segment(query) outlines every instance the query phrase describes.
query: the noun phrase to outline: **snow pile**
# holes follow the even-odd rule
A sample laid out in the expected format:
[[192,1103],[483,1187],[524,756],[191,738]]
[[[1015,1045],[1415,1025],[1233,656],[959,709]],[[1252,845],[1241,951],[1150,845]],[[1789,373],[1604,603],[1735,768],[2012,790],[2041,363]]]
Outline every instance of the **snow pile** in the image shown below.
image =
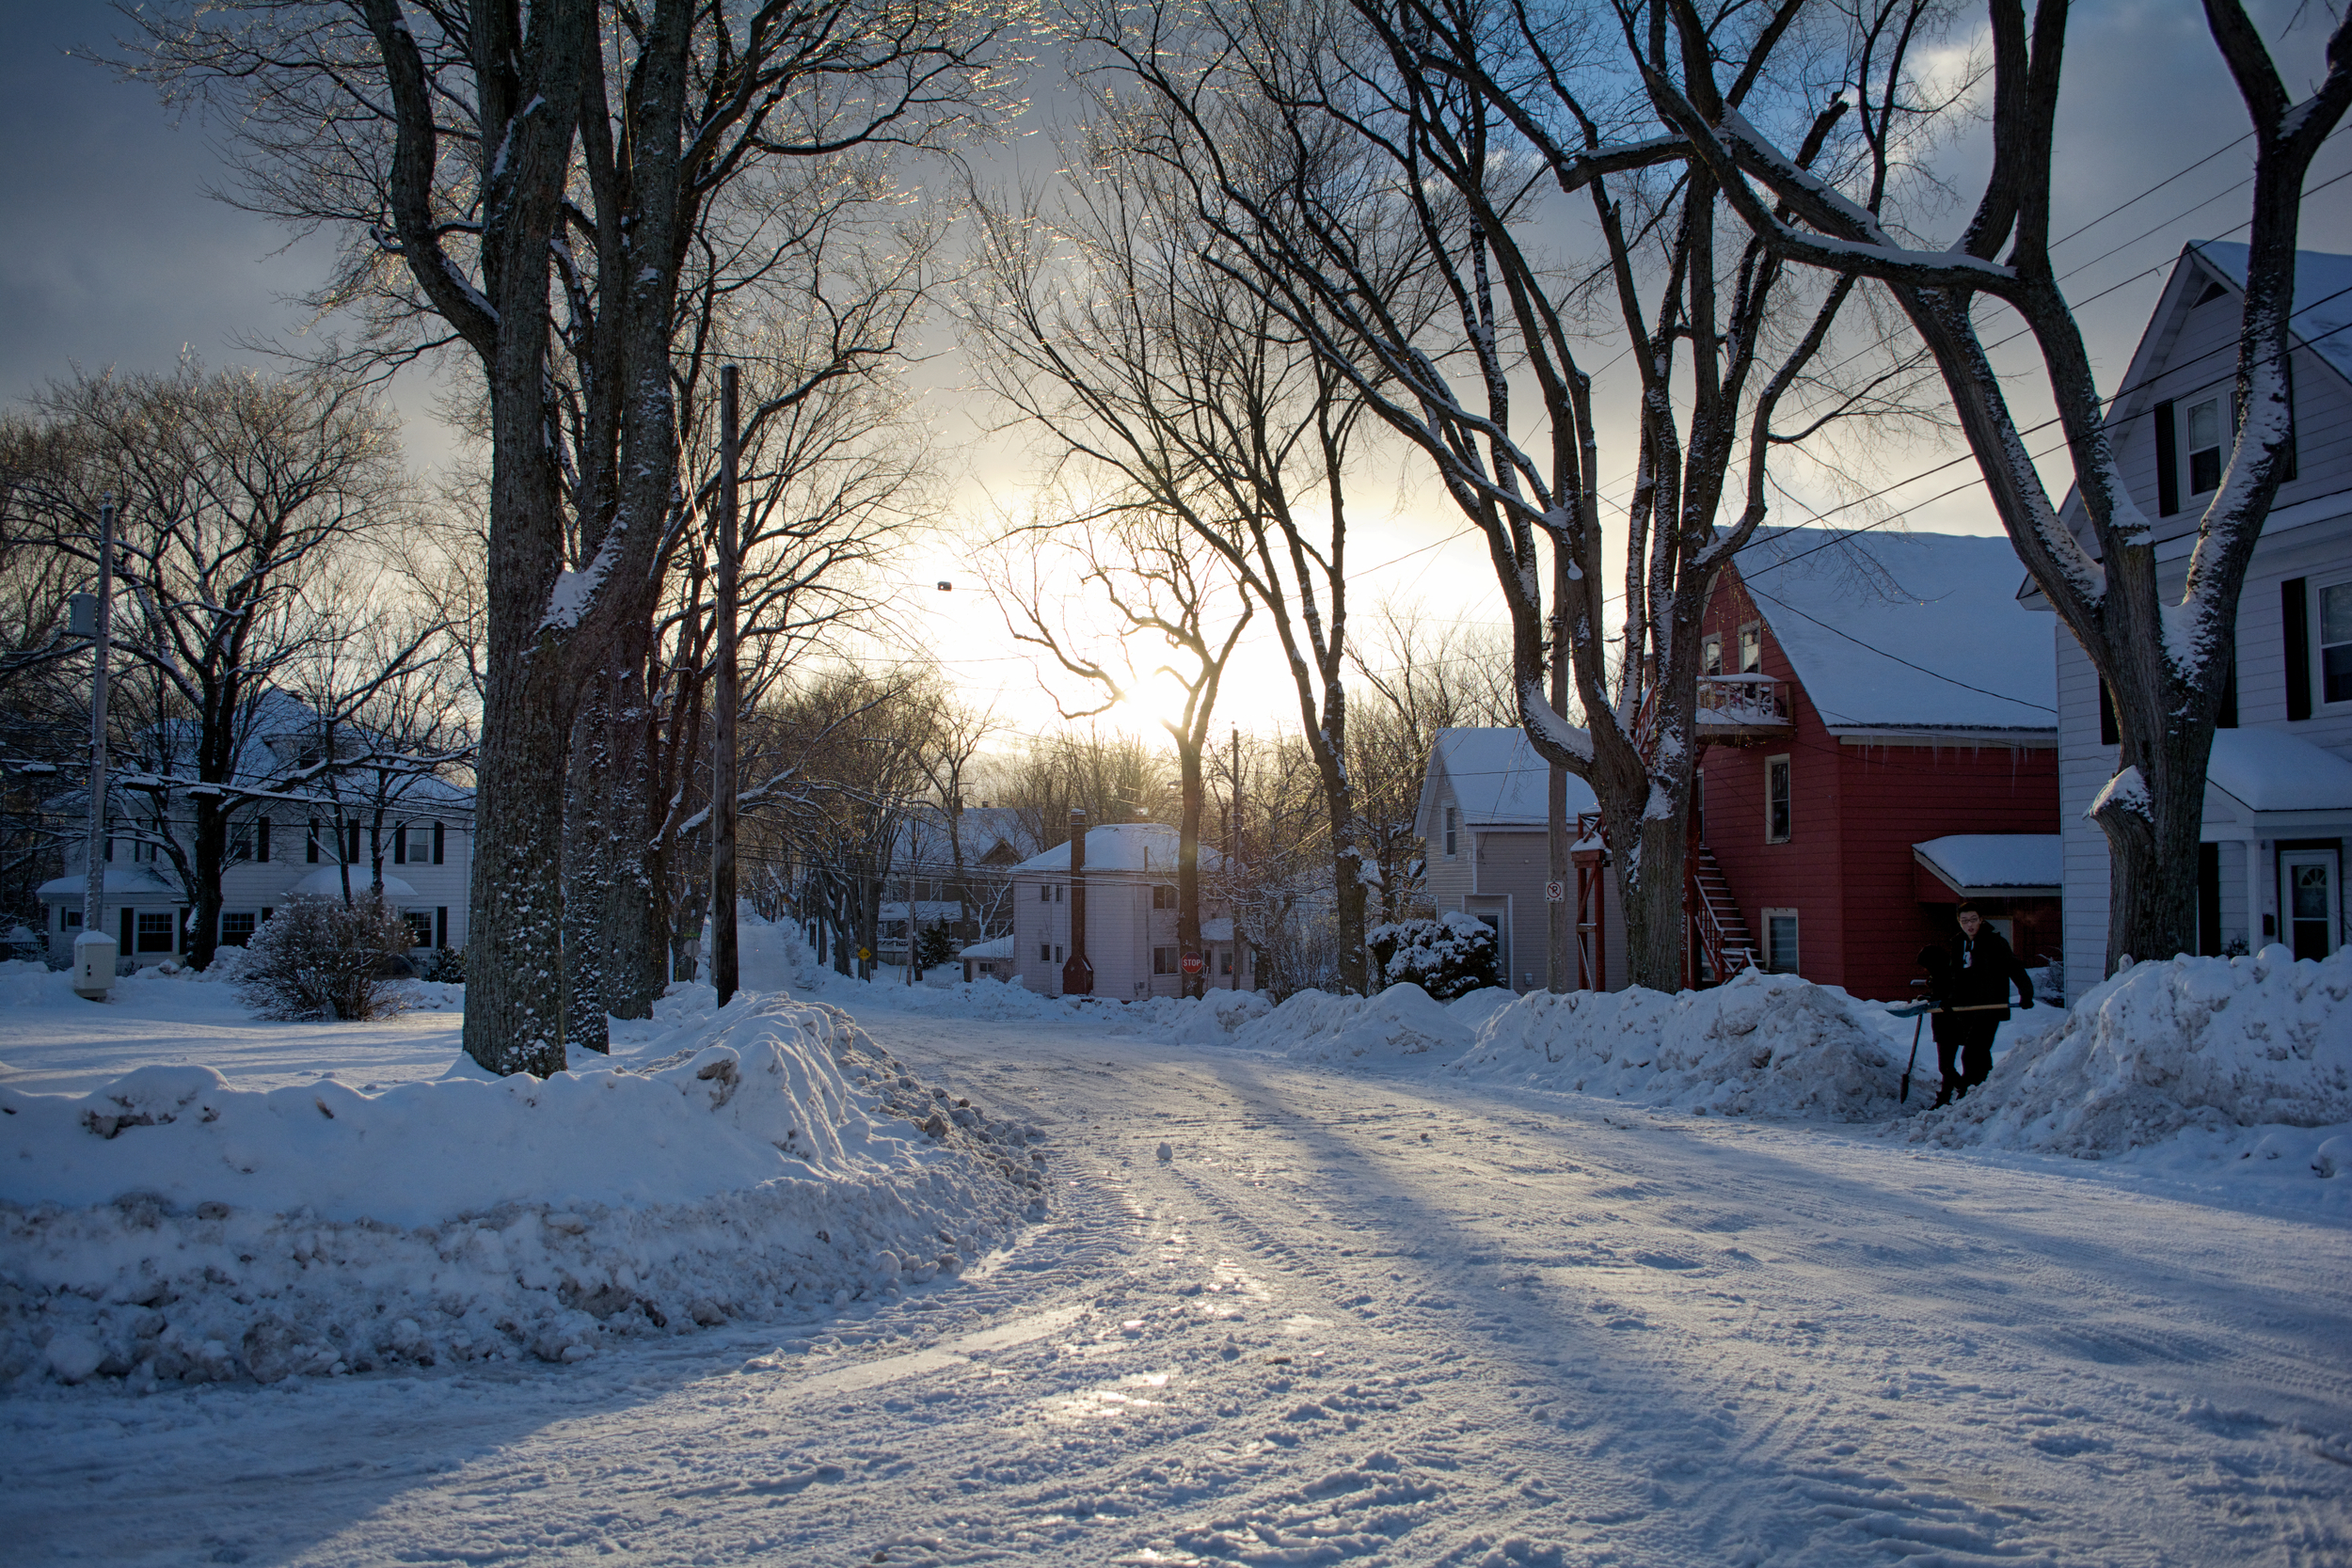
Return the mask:
[[2274,945],[2250,958],[2181,958],[2139,964],[2091,990],[2076,1003],[2061,1029],[2018,1044],[1969,1097],[1909,1128],[1909,1137],[1948,1146],[1989,1146],[2099,1158],[2196,1131],[2263,1127],[2314,1128],[2352,1122],[2352,950],[2320,962],[2293,960],[2285,948]]
[[0,1379],[123,1376],[133,1386],[523,1355],[579,1361],[611,1338],[803,1309],[954,1271],[1043,1204],[1034,1129],[1009,1128],[907,1075],[836,1007],[748,995],[621,1058],[550,1078],[457,1076],[365,1094],[332,1081],[260,1092],[237,1089],[205,1066],[144,1067],[87,1096],[0,1094]]
[[1274,1007],[1261,992],[1213,989],[1198,999],[1184,997],[1152,997],[1128,1004],[1122,1012],[1121,1032],[1131,1032],[1184,1045],[1232,1045],[1235,1032],[1267,1016]]
[[[874,1007],[916,1014],[996,1021],[1070,1020],[1080,1001],[1045,996],[993,977],[962,982],[960,964],[942,966],[911,987],[903,982],[903,971],[894,966],[877,969],[874,980],[862,981],[822,965],[798,928],[788,922],[770,923],[746,914],[739,922],[741,972],[746,983],[785,990],[804,997],[821,997],[862,1009]],[[707,985],[696,986],[706,996],[716,997]]]
[[1477,1028],[1475,1042],[1452,1069],[1466,1076],[1729,1115],[1764,1115],[1820,1120],[1855,1121],[1895,1114],[1900,1071],[1864,1009],[1841,990],[1751,969],[1722,988],[1672,994],[1638,989],[1613,992],[1532,992],[1496,1009],[1479,993],[1467,1000],[1491,1009]]
[[1271,1052],[1311,1062],[1345,1063],[1364,1058],[1385,1061],[1428,1054],[1437,1060],[1450,1060],[1470,1045],[1471,1029],[1417,985],[1404,982],[1368,997],[1330,994],[1311,990],[1299,992],[1232,1033],[1229,1043],[1242,1048]]

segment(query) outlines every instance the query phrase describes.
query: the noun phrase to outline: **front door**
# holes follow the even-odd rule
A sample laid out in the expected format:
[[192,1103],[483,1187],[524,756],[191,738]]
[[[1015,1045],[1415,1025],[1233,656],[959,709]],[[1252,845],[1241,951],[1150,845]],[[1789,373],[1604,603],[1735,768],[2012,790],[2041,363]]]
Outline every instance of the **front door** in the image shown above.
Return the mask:
[[2282,905],[2286,912],[2287,939],[2296,959],[2325,959],[2337,949],[2339,933],[2340,869],[2338,853],[2331,849],[2281,851],[2279,857]]

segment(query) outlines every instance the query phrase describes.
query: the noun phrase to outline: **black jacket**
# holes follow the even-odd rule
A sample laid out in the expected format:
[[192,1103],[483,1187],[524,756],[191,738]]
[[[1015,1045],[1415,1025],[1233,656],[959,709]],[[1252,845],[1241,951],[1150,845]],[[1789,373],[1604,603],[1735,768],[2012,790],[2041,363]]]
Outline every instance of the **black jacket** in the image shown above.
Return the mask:
[[1952,966],[1943,978],[1947,982],[1939,999],[1953,1006],[2008,1003],[2010,984],[2014,981],[2023,1006],[2031,1007],[2034,1002],[2033,985],[2027,972],[1997,931],[1988,924],[1981,926],[1973,940],[1963,935],[1952,950]]

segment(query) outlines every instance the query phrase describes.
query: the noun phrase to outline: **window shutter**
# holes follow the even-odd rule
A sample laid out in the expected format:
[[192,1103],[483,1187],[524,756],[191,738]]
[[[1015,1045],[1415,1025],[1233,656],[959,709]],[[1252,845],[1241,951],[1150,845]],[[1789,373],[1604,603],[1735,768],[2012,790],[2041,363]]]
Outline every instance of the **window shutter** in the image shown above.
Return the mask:
[[270,832],[272,820],[264,815],[258,819],[256,837],[257,862],[267,863],[271,858]]
[[395,864],[405,864],[407,857],[407,844],[408,829],[405,823],[395,829],[393,839],[393,861]]
[[2286,719],[2292,721],[2311,719],[2312,708],[2307,590],[2307,578],[2297,578],[2281,582],[2281,610],[2284,638]]
[[2120,745],[2120,728],[2110,689],[2105,679],[2101,678],[2098,685],[2100,738],[2103,745]]
[[447,906],[436,908],[436,935],[435,947],[445,950],[449,946],[448,940],[449,911]]
[[342,858],[346,863],[358,863],[360,859],[360,838],[359,824],[356,821],[346,825],[346,849]]
[[445,832],[443,823],[437,821],[432,826],[432,863],[438,865],[444,863],[445,847]]
[[2167,400],[2156,404],[2153,413],[2159,507],[2159,515],[2170,515],[2179,510],[2177,458],[2173,400]]
[[2235,729],[2239,727],[2237,685],[2233,647],[2231,652],[2225,675],[2225,680],[2217,713],[2217,728]]

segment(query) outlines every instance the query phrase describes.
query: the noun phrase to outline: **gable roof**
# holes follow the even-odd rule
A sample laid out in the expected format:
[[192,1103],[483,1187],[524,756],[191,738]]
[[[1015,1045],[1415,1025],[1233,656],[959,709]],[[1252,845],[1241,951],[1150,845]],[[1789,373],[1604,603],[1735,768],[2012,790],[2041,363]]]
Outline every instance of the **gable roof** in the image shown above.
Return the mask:
[[[2290,325],[2291,336],[2352,380],[2352,256],[2298,249],[2296,259],[2296,281]],[[2241,242],[2208,241],[2192,244],[2187,249],[2219,272],[2229,285],[2243,295],[2250,246]]]
[[1763,531],[1739,557],[1736,569],[1814,705],[1831,730],[1856,729],[2042,731],[2055,735],[2057,704],[2051,623],[2019,602],[2014,592],[2020,562],[2007,536],[1872,531],[1860,536],[1820,528]]
[[[1102,872],[1175,875],[1178,869],[1181,836],[1176,827],[1156,823],[1136,823],[1095,827],[1086,833],[1086,868],[1089,873]],[[1012,874],[1052,872],[1068,873],[1070,866],[1070,844],[1066,841],[1009,868]],[[1210,872],[1223,868],[1224,859],[1221,853],[1204,842],[1199,847],[1200,871]]]
[[[1524,731],[1516,727],[1445,728],[1437,732],[1416,817],[1417,828],[1425,839],[1436,830],[1429,818],[1440,777],[1451,785],[1465,825],[1476,828],[1548,826],[1549,768],[1535,752]],[[1570,773],[1566,779],[1568,817],[1597,809],[1597,799],[1587,782]]]

